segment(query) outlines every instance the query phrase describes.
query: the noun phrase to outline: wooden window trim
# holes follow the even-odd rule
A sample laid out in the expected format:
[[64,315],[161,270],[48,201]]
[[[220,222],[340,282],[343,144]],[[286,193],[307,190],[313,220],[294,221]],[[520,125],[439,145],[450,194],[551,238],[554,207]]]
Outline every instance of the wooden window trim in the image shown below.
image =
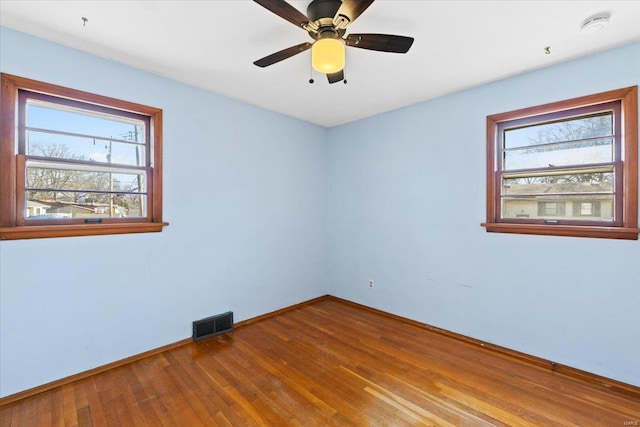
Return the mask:
[[[487,158],[486,183],[486,222],[481,224],[489,232],[603,238],[637,240],[640,232],[638,225],[638,91],[637,86],[625,88],[523,109],[489,116],[487,118],[487,136],[486,154]],[[622,198],[623,202],[622,225],[613,227],[588,225],[519,224],[515,221],[506,222],[499,220],[496,200],[500,193],[500,187],[496,177],[497,173],[497,135],[496,131],[499,123],[516,119],[573,109],[584,106],[607,103],[620,100],[622,110],[623,168]]]
[[[0,107],[1,120],[0,143],[0,240],[5,240],[117,234],[160,232],[168,223],[162,221],[162,110],[143,105],[46,83],[8,74],[2,73],[0,77],[2,97]],[[109,221],[99,224],[67,224],[53,223],[29,225],[20,217],[24,203],[17,195],[23,180],[18,179],[18,172],[22,169],[16,151],[16,135],[18,111],[18,93],[21,89],[53,96],[145,115],[150,118],[151,124],[153,170],[149,174],[149,210],[147,218],[132,218],[128,220]]]

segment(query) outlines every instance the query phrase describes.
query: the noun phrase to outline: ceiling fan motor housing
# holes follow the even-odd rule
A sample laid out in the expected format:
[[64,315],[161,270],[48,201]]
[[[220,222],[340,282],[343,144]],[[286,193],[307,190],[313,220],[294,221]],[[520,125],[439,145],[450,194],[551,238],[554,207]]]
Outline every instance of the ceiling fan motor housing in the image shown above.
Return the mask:
[[[316,22],[319,26],[330,25],[339,8],[342,4],[342,0],[313,0],[309,5],[307,9],[307,17],[312,22]],[[328,19],[328,24],[324,21]]]

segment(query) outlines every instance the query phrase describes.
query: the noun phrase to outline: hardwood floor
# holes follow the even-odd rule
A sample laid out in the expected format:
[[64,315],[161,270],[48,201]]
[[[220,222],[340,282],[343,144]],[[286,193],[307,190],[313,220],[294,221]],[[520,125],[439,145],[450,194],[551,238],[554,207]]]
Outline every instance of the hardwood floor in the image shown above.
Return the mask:
[[331,298],[327,298],[238,328],[231,334],[185,345],[67,385],[0,407],[0,426],[284,426],[408,426],[421,425],[444,426],[620,426],[640,424],[640,397],[622,395],[476,346],[449,338],[420,327]]

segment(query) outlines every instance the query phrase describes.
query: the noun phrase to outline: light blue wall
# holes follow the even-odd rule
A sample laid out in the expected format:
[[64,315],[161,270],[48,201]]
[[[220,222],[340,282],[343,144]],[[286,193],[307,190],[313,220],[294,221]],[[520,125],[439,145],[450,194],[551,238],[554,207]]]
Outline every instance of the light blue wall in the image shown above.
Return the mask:
[[326,212],[326,129],[318,127],[4,28],[0,32],[0,71],[157,107],[164,109],[164,218],[172,224],[161,233],[132,235],[8,241],[0,242],[0,394],[4,396],[189,337],[193,320],[232,309],[237,322],[325,294]]
[[[640,386],[640,323],[637,312],[640,305],[640,242],[488,233],[479,224],[485,220],[485,116],[525,107],[640,84],[640,43],[630,45],[472,89],[329,130],[327,281],[330,294],[443,328]],[[376,281],[373,290],[368,287],[368,279]]]
[[[162,233],[0,242],[0,396],[4,396],[188,337],[192,320],[231,309],[239,321],[328,293],[491,342],[640,386],[640,324],[636,315],[640,297],[640,242],[491,234],[480,227],[485,211],[485,119],[486,115],[640,83],[639,43],[441,98],[329,130],[297,121],[166,79],[0,27],[0,71],[164,108],[164,190],[165,219],[171,223]],[[376,280],[373,290],[368,287],[369,278]]]

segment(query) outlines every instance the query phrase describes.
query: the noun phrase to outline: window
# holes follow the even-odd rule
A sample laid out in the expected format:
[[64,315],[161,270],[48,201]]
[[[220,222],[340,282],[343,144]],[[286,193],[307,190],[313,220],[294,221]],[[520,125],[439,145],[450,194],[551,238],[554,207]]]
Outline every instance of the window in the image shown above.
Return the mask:
[[161,231],[166,223],[162,223],[162,110],[65,88],[2,73],[2,132],[0,144],[0,239],[16,239]]
[[[590,202],[586,202],[576,203],[573,206],[574,212],[574,216],[586,216],[601,217],[601,205],[600,201],[594,201]],[[610,209],[610,205],[608,208]]]
[[638,239],[637,217],[638,213],[638,165],[637,86],[491,116],[487,117],[487,222],[483,224],[489,232],[496,232],[632,239]]
[[538,202],[538,217],[549,217],[564,216],[565,208],[565,202]]

